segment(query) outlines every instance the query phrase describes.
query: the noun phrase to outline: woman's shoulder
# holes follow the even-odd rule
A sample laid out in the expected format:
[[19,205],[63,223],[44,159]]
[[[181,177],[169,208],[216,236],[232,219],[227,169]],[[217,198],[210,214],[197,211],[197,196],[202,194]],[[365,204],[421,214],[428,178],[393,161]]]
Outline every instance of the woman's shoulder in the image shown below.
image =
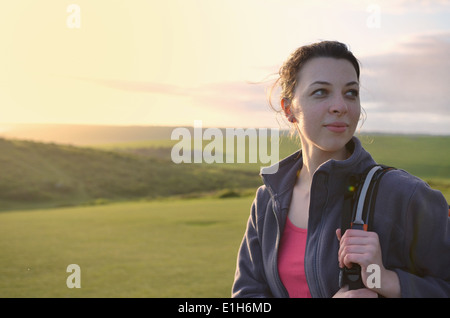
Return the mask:
[[387,172],[380,182],[379,191],[388,201],[391,200],[395,202],[402,202],[406,204],[413,205],[426,202],[428,206],[441,206],[448,209],[448,204],[442,193],[438,190],[433,188],[424,180],[402,169],[394,169]]
[[379,233],[380,237],[385,235],[389,232],[387,236],[391,242],[388,244],[404,244],[399,242],[406,240],[411,241],[418,232],[422,233],[424,238],[433,235],[433,231],[439,231],[448,224],[449,220],[448,215],[448,204],[445,198],[441,192],[431,187],[427,182],[416,176],[402,169],[398,169],[386,172],[379,184],[376,201],[373,226]]
[[383,178],[385,182],[391,185],[396,185],[397,189],[410,188],[414,188],[418,186],[418,184],[426,184],[426,182],[418,177],[412,174],[405,170],[398,168],[393,168],[387,172]]
[[389,186],[393,191],[397,190],[398,191],[406,191],[410,192],[411,190],[416,191],[435,191],[426,181],[415,175],[414,175],[407,171],[402,169],[395,169],[395,168],[388,171],[383,178],[384,184],[385,186]]

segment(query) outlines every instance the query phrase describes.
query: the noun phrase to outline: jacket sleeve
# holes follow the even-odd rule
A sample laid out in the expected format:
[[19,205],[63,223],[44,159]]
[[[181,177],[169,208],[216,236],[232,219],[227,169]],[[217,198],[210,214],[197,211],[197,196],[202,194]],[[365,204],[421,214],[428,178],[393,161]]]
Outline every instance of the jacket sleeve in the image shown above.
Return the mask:
[[[232,288],[232,298],[255,298],[272,297],[269,286],[266,281],[263,264],[263,260],[261,247],[258,234],[258,212],[263,214],[265,211],[265,207],[258,198],[263,190],[263,187],[258,189],[256,197],[252,204],[250,216],[248,220],[247,227],[238,253],[236,269],[234,282]],[[258,211],[259,207],[262,211]]]
[[409,202],[406,216],[405,255],[407,266],[409,270],[397,269],[393,269],[399,276],[402,297],[450,297],[450,218],[448,215],[448,205],[442,194],[438,191],[432,189],[424,182],[418,182]]

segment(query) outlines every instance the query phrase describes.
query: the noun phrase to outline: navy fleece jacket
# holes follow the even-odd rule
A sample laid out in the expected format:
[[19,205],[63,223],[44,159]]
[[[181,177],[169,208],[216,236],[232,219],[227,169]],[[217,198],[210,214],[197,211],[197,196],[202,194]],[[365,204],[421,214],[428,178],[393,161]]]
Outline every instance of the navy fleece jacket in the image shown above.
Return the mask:
[[[373,221],[373,229],[379,236],[384,267],[398,273],[402,297],[450,297],[450,219],[448,215],[448,204],[440,192],[432,189],[422,180],[402,170],[393,170],[386,173],[380,182]],[[301,150],[284,159],[278,163],[278,172],[268,175],[263,168],[261,174],[264,184],[257,191],[252,207],[245,234],[238,253],[236,272],[232,290],[232,297],[289,297],[279,277],[277,265],[278,247],[287,216],[297,172],[302,166]],[[305,255],[305,273],[312,297],[332,297],[339,289],[338,283],[339,271],[337,255],[339,245],[335,230],[339,228],[347,177],[351,174],[361,174],[369,167],[376,164],[368,152],[363,149],[359,140],[355,136],[346,146],[353,154],[346,160],[340,161],[330,160],[321,165],[314,174],[311,186],[307,241]]]

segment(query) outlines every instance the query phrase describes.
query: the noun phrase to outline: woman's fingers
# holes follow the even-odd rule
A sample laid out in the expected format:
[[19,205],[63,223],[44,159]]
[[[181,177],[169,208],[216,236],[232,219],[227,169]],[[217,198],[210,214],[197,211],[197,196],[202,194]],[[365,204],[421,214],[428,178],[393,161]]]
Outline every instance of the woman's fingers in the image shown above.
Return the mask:
[[375,292],[368,289],[364,288],[353,290],[349,290],[347,285],[343,287],[332,297],[335,298],[377,298],[378,294]]
[[352,263],[357,263],[364,267],[367,266],[375,261],[379,253],[379,243],[377,234],[374,232],[369,232],[358,230],[347,230],[342,237],[339,229],[335,232],[339,240],[340,238],[340,247],[338,251],[338,256],[339,266],[343,267],[344,265],[350,268]]

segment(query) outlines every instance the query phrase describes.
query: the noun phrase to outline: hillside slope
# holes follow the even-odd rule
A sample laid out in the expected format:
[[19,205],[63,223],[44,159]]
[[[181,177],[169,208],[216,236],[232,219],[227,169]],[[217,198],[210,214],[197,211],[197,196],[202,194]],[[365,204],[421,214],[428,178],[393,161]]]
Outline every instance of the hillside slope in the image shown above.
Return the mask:
[[10,209],[18,205],[67,205],[91,202],[98,200],[119,200],[141,198],[154,198],[172,195],[211,191],[227,188],[257,187],[261,182],[257,171],[241,171],[232,174],[226,165],[177,165],[169,161],[136,154],[28,141],[0,139],[0,210]]
[[[173,142],[156,139],[152,141],[115,144],[105,147],[85,147],[0,138],[0,211],[22,208],[29,208],[86,204],[96,204],[109,201],[121,200],[148,199],[178,195],[196,196],[197,194],[225,189],[240,189],[251,188],[252,194],[261,183],[259,175],[260,164],[174,164],[169,157]],[[450,200],[450,137],[398,136],[361,137],[364,146],[378,162],[406,170],[430,183],[432,187],[442,191],[446,197]],[[283,136],[280,140],[280,159],[296,150],[298,145],[295,141]]]

